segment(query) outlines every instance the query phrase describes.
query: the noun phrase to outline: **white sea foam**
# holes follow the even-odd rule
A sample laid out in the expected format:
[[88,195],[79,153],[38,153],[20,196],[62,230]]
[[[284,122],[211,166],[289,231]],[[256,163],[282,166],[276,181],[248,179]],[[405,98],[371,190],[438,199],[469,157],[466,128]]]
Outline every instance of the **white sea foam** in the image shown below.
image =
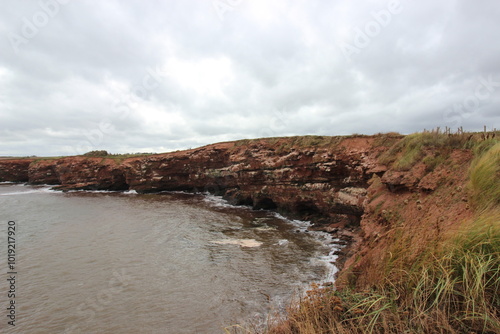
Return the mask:
[[100,190],[75,190],[75,192],[79,192],[94,193],[116,193],[117,191]]
[[117,194],[134,195],[139,194],[134,190],[129,190],[125,191],[117,190],[94,190],[76,189],[72,189],[74,190],[69,190],[65,192],[68,193],[87,193],[106,194]]
[[307,221],[295,220],[289,219],[283,216],[278,213],[273,213],[275,217],[292,224],[297,227],[300,232],[307,232],[322,244],[330,248],[329,255],[322,255],[311,259],[312,262],[319,262],[323,264],[327,269],[327,274],[322,280],[317,283],[321,283],[319,284],[334,282],[336,273],[338,272],[338,267],[334,264],[338,257],[339,256],[334,254],[344,246],[335,243],[341,241],[337,238],[333,238],[331,234],[321,231],[309,231],[308,229],[311,225],[311,221]]
[[[11,182],[9,183],[5,182],[0,184],[7,184],[12,186],[10,187],[16,187],[16,191],[0,194],[0,195],[4,196],[17,195],[21,195],[39,193],[50,193],[63,194],[64,192],[58,190],[54,190],[52,185],[35,186],[28,184],[13,183]],[[120,193],[128,195],[138,195],[137,191],[133,190],[121,191],[99,190],[89,190],[75,189],[66,191],[66,193],[100,193],[104,194],[113,193]]]
[[238,245],[242,247],[260,247],[263,243],[258,241],[254,239],[224,239],[220,240],[215,240],[211,242],[215,244],[226,245]]
[[271,226],[270,226],[266,224],[262,226],[255,227],[255,230],[262,231],[274,231],[278,228]]
[[248,209],[252,209],[250,206],[236,205],[231,204],[221,196],[217,196],[209,193],[203,193],[204,197],[203,200],[207,203],[214,207],[225,208],[229,208]]
[[17,191],[4,193],[0,193],[0,196],[7,196],[22,195],[33,194],[52,193],[59,193],[56,191],[52,190],[52,186],[46,186],[42,187],[32,188],[30,186],[20,185],[19,186],[24,188]]
[[273,212],[273,215],[277,218],[284,221],[289,223],[293,225],[298,228],[300,232],[304,232],[308,230],[308,226],[309,228],[311,225],[310,221],[295,220],[289,219],[276,212]]
[[277,245],[281,246],[285,246],[289,244],[289,240],[285,239],[280,239],[279,241],[278,239]]
[[[318,283],[326,283],[333,282],[338,269],[334,264],[338,257],[339,256],[334,254],[344,246],[342,246],[335,243],[341,240],[335,239],[328,233],[320,231],[309,231],[308,227],[312,226],[310,221],[306,221],[287,218],[276,212],[272,212],[272,215],[277,218],[291,224],[301,232],[307,232],[322,244],[330,248],[330,251],[328,255],[323,255],[313,258],[312,261],[317,261],[323,264],[326,268],[327,273],[323,279]],[[204,201],[216,207],[229,208],[240,208],[253,209],[249,206],[236,206],[230,204],[220,196],[216,196],[208,193],[204,193]],[[244,240],[254,240],[252,239],[232,239],[228,240],[222,240],[213,243],[224,244],[239,244],[243,247],[258,247],[261,243],[257,246],[245,246],[240,244],[239,241]],[[275,245],[282,246],[288,245],[288,240],[283,239],[278,241]],[[265,225],[255,228],[259,230],[269,230]],[[257,240],[256,243],[260,243]]]
[[336,251],[332,250],[329,255],[321,256],[317,259],[320,261],[327,267],[327,274],[325,278],[320,282],[323,283],[327,283],[334,282],[335,280],[335,276],[338,271],[338,267],[334,264],[338,257],[339,256],[332,254]]

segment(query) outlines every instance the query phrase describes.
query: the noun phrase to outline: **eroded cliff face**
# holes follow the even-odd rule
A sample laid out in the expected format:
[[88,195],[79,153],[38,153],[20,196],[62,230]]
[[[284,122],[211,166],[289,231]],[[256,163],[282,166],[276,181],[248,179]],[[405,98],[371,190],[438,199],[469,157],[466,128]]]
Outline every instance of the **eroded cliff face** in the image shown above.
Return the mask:
[[473,156],[470,150],[451,150],[447,159],[432,170],[421,161],[417,163],[410,169],[405,171],[390,169],[380,177],[376,175],[370,180],[363,206],[364,211],[360,224],[360,229],[345,256],[346,261],[336,283],[338,287],[348,286],[360,289],[366,289],[384,282],[397,282],[400,276],[413,265],[425,254],[427,249],[439,247],[441,243],[460,231],[464,224],[472,219],[473,215],[468,187],[468,172]]
[[125,179],[123,168],[112,159],[77,157],[68,157],[55,160],[49,160],[35,161],[28,167],[29,183],[34,184],[41,184],[58,185],[53,188],[63,190],[125,190],[129,189]]
[[0,182],[29,182],[29,175],[28,171],[30,164],[35,160],[31,159],[0,159]]
[[28,182],[32,184],[51,184],[62,190],[134,190],[138,192],[183,191],[208,192],[222,195],[232,203],[250,205],[257,209],[274,209],[302,219],[312,219],[319,223],[336,224],[340,227],[347,225],[357,225],[363,212],[362,204],[366,195],[367,181],[375,174],[383,171],[376,158],[383,148],[374,144],[376,137],[361,136],[357,137],[337,137],[326,145],[320,141],[317,145],[305,145],[292,138],[268,139],[221,143],[190,150],[120,160],[109,158],[71,157],[43,160],[0,160],[0,181]]
[[348,225],[357,226],[363,212],[362,205],[366,192],[367,183],[374,173],[380,172],[380,167],[376,162],[377,149],[373,145],[374,137],[346,138],[339,140],[337,144],[332,146],[317,147],[293,145],[287,146],[288,138],[272,142],[266,140],[243,143],[227,143],[212,145],[198,149],[166,155],[128,160],[123,163],[130,188],[142,192],[169,190],[204,191],[222,195],[232,203],[239,205],[250,205],[257,209],[273,209],[298,218],[312,220],[319,224],[342,227]]
[[[468,167],[473,155],[468,150],[451,150],[447,161],[431,168],[422,161],[404,171],[380,163],[380,156],[404,137],[399,135],[378,136],[326,137],[309,143],[293,138],[278,138],[221,143],[190,150],[123,159],[76,156],[57,159],[0,159],[0,181],[27,182],[34,184],[51,184],[61,190],[134,190],[140,193],[170,191],[208,192],[223,196],[233,204],[251,206],[257,209],[270,209],[279,211],[290,217],[314,221],[315,227],[344,237],[353,246],[345,249],[341,262],[346,262],[337,283],[364,287],[383,279],[384,269],[399,266],[403,268],[412,263],[401,263],[397,256],[406,249],[412,249],[417,257],[419,244],[424,247],[431,242],[438,242],[442,236],[455,228],[456,222],[465,220],[470,214],[466,188]],[[426,152],[427,156],[434,158],[434,152]],[[405,262],[412,257],[404,256]]]

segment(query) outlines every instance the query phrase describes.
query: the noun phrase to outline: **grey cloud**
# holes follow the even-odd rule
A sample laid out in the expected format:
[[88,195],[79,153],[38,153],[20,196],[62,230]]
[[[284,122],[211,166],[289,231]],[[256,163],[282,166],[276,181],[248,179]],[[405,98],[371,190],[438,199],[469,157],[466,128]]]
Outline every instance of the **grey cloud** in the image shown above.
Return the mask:
[[[439,126],[462,126],[470,130],[479,130],[484,125],[498,128],[500,103],[499,24],[500,5],[493,0],[476,3],[461,1],[399,1],[402,12],[391,16],[388,25],[379,24],[379,31],[348,60],[342,50],[344,43],[355,45],[356,31],[377,23],[374,14],[388,9],[391,2],[380,1],[362,5],[346,1],[328,3],[324,1],[242,1],[220,19],[211,1],[72,1],[59,5],[57,13],[15,52],[9,40],[13,33],[22,36],[22,26],[43,8],[40,4],[55,4],[57,0],[37,2],[1,1],[0,22],[0,155],[56,155],[82,153],[86,149],[106,149],[111,152],[164,151],[193,147],[223,140],[282,135],[372,133],[394,131],[407,133]],[[481,99],[474,97],[481,80],[491,80]],[[467,101],[474,104],[472,109],[462,108]]]

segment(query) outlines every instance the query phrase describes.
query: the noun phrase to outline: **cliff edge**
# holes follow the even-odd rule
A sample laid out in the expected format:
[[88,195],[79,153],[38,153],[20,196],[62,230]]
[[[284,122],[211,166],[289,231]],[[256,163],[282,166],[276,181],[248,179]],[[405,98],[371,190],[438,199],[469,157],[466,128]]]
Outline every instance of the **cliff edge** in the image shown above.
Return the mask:
[[[337,291],[365,291],[393,285],[397,299],[389,299],[395,308],[402,307],[408,315],[417,316],[407,304],[402,302],[409,273],[420,272],[430,258],[443,251],[464,230],[486,226],[498,238],[500,195],[500,152],[499,133],[475,133],[445,134],[437,132],[418,133],[406,136],[393,133],[370,136],[357,135],[341,137],[309,136],[259,139],[220,143],[183,151],[133,157],[115,156],[93,157],[78,156],[52,159],[34,158],[0,160],[0,182],[26,182],[32,184],[50,184],[61,190],[134,190],[140,193],[168,191],[206,192],[221,195],[233,204],[278,211],[290,217],[313,221],[313,228],[333,233],[348,243],[337,264],[341,267],[336,283]],[[465,314],[467,319],[457,321],[441,309],[428,324],[407,322],[393,330],[388,327],[379,332],[418,331],[433,332],[434,322],[443,317],[446,328],[434,332],[455,333],[463,329],[476,331],[483,326],[482,332],[494,332],[500,324],[500,300],[496,296],[483,311],[489,318],[485,320],[469,319],[466,311],[459,309],[457,314]],[[336,293],[325,295],[323,291],[315,295],[323,302],[326,297],[334,311],[329,317],[347,316],[339,322],[339,330],[351,320],[358,332],[366,329],[359,321],[364,313],[355,314],[339,305],[346,302]],[[289,328],[282,333],[294,332],[294,321],[285,321],[280,328]],[[494,295],[499,296],[500,279],[496,279]],[[497,262],[493,261],[493,268],[498,268],[498,253],[495,249]]]

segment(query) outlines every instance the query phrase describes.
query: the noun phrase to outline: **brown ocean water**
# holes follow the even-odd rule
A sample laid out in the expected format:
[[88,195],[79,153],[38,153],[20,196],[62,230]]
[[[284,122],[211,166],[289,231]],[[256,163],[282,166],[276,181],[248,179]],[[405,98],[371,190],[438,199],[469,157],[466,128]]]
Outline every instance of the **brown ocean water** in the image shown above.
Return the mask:
[[[327,280],[332,271],[328,255],[329,250],[318,234],[297,232],[305,229],[305,223],[289,221],[269,212],[232,207],[213,196],[173,193],[150,194],[77,192],[65,193],[50,191],[48,187],[36,187],[12,184],[0,184],[0,317],[0,332],[5,333],[224,333],[223,328],[250,320],[256,323],[264,321],[269,310],[279,310],[288,300],[311,282]],[[9,221],[16,221],[15,288],[16,326],[8,325],[9,290],[7,260],[7,226]]]

